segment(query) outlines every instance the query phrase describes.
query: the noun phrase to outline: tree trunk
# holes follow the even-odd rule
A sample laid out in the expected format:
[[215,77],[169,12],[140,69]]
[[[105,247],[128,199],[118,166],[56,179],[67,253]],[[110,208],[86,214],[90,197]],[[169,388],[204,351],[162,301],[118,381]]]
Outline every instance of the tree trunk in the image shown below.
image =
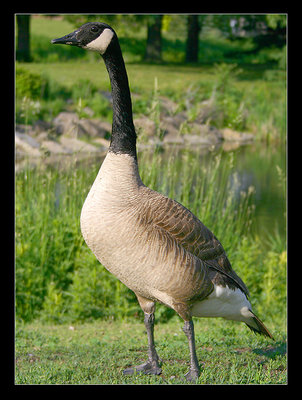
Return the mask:
[[150,16],[150,21],[148,25],[147,39],[146,50],[144,58],[145,61],[154,61],[156,62],[161,61],[161,50],[162,44],[161,33],[162,21],[163,15],[156,15],[151,17]]
[[187,28],[188,28],[187,32],[186,51],[186,62],[198,62],[198,51],[199,39],[199,35],[201,28],[198,15],[188,15],[187,24]]
[[30,53],[30,15],[17,15],[17,21],[18,35],[17,48],[16,57],[17,61],[29,62],[31,60]]

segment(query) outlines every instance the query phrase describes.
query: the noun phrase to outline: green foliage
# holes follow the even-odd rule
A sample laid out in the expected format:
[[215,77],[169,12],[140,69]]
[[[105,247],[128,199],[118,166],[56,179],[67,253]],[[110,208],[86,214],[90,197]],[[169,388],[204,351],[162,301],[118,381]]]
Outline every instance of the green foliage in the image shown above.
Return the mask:
[[93,82],[87,79],[80,79],[70,88],[66,88],[42,73],[40,74],[31,72],[17,65],[16,72],[16,117],[17,123],[32,124],[40,119],[47,120],[51,120],[60,112],[66,109],[66,100],[69,99],[68,105],[70,109],[78,113],[80,117],[87,117],[84,108],[89,107],[94,113],[94,117],[109,119],[112,118],[112,111],[109,100],[104,97]]
[[39,99],[42,97],[47,97],[48,89],[48,81],[39,74],[29,72],[29,71],[24,68],[22,68],[17,65],[16,70],[16,97],[19,99],[26,97],[34,100]]
[[92,81],[87,79],[83,79],[79,78],[75,83],[72,88],[72,98],[75,103],[79,98],[86,99],[88,99],[94,96],[98,89],[97,89],[96,85],[91,82]]
[[104,97],[98,90],[95,84],[92,83],[91,80],[85,79],[79,79],[76,83],[71,90],[71,97],[75,106],[76,104],[76,110],[80,117],[87,117],[84,108],[89,107],[93,112],[94,117],[112,119],[112,112],[109,100]]
[[55,117],[62,109],[65,105],[65,101],[68,96],[68,91],[54,80],[50,80],[44,73],[34,73],[29,71],[25,68],[20,67],[17,63],[16,70],[16,119],[17,123],[32,124],[39,119],[49,120]]
[[[18,319],[29,321],[39,318],[47,322],[85,321],[100,318],[105,319],[112,318],[119,319],[135,317],[142,315],[134,294],[101,266],[82,239],[79,223],[81,207],[97,172],[98,164],[88,168],[79,168],[75,166],[76,158],[67,170],[59,170],[55,168],[33,169],[27,168],[16,175],[16,314]],[[281,241],[278,246],[270,246],[271,253],[267,254],[259,239],[253,237],[250,233],[250,225],[253,215],[253,188],[237,194],[241,183],[233,172],[234,160],[232,153],[222,160],[220,155],[211,155],[201,163],[198,154],[185,150],[181,156],[174,157],[172,152],[167,160],[157,153],[140,157],[141,176],[146,185],[177,200],[193,211],[215,234],[222,242],[236,271],[247,283],[252,295],[252,300],[257,309],[263,300],[264,305],[271,304],[262,310],[269,318],[276,310],[284,316],[284,298],[286,290],[285,272],[285,245]],[[158,306],[157,314],[161,321],[168,321],[175,313],[163,306]]]
[[286,313],[286,300],[287,292],[286,294],[287,281],[286,277],[287,267],[287,251],[277,252],[272,250],[267,253],[266,267],[266,271],[263,277],[262,287],[266,287],[262,292],[262,300],[261,307],[265,308],[276,309],[276,304],[283,304],[283,309],[276,311],[277,312],[283,311],[281,312]]
[[243,94],[234,84],[236,77],[242,73],[242,70],[238,68],[237,64],[228,64],[222,63],[220,64],[215,64],[214,72],[216,77],[216,82],[214,88],[215,103],[217,107],[218,115],[213,123],[220,128],[227,127],[240,131],[246,130],[246,119],[245,106],[243,100]]
[[[234,63],[265,63],[269,59],[262,57],[264,53],[272,47],[282,48],[285,44],[286,15],[225,15],[200,15],[199,20],[203,27],[199,39],[199,59],[201,63],[229,62]],[[147,30],[147,24],[153,19],[155,15],[128,15],[116,14],[112,15],[96,14],[83,15],[77,14],[68,14],[55,19],[45,16],[31,17],[31,57],[34,62],[57,62],[82,60],[88,62],[97,60],[99,55],[70,46],[54,46],[49,43],[51,39],[65,35],[84,23],[91,21],[102,21],[110,24],[117,32],[127,61],[142,62],[145,53]],[[187,15],[173,15],[165,14],[162,20],[162,57],[164,62],[183,63],[185,59],[185,50],[187,34]],[[263,28],[268,30],[269,35],[261,34]],[[249,34],[240,37],[241,30]],[[257,37],[262,38],[258,46]],[[235,26],[231,27],[231,21],[235,22]],[[274,66],[277,63],[272,59]],[[250,31],[254,35],[249,35]]]

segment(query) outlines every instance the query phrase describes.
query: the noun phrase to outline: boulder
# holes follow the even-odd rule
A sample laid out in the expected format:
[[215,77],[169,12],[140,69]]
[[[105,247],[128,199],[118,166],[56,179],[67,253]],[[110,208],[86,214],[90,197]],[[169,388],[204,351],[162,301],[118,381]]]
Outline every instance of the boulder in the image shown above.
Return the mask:
[[56,154],[69,154],[73,152],[68,150],[70,149],[67,149],[59,143],[55,141],[51,140],[44,140],[41,145],[41,150],[45,152],[45,153]]
[[201,124],[205,124],[207,121],[212,120],[217,120],[218,110],[214,100],[214,97],[211,97],[210,99],[202,101],[199,105],[198,112],[198,114],[195,120],[197,122]]
[[79,124],[79,118],[77,114],[72,112],[60,112],[56,118],[54,118],[53,123],[54,126],[57,134],[61,135],[65,135],[69,137],[76,138],[85,135],[85,131]]
[[18,132],[16,132],[15,135],[15,143],[16,151],[17,155],[27,155],[37,157],[35,156],[40,156],[40,145],[37,141],[27,134]]
[[173,118],[168,117],[164,119],[164,120],[161,124],[161,126],[164,131],[164,135],[163,142],[166,143],[170,143],[183,144],[184,142],[184,137],[180,134],[180,130],[172,120]]
[[142,117],[134,119],[134,125],[136,129],[138,135],[140,134],[139,131],[141,131],[143,136],[144,135],[151,137],[156,136],[157,130],[155,122],[145,116],[142,116]]
[[100,137],[104,138],[107,134],[111,132],[111,124],[107,122],[103,121],[100,121],[96,119],[81,119],[78,123],[79,127],[80,126],[81,130],[83,130],[87,136],[92,137]]
[[221,130],[222,134],[223,140],[227,141],[240,142],[249,142],[254,140],[254,136],[253,134],[235,131],[229,128],[225,128]]
[[210,144],[217,144],[223,140],[222,133],[216,128],[207,124],[200,124],[195,122],[193,123],[188,124],[189,134],[190,135],[194,138],[193,141],[194,141],[198,140],[194,137],[197,136],[200,138],[200,143],[204,143],[206,142]]
[[215,144],[210,138],[205,137],[198,135],[191,134],[188,134],[184,135],[184,142],[190,145],[194,145],[209,146]]
[[49,136],[47,132],[42,132],[38,134],[35,138],[36,141],[41,144],[44,140],[45,141],[49,139]]
[[169,132],[164,136],[163,141],[165,144],[180,144],[180,145],[184,144],[184,136],[180,135],[178,131],[177,132],[177,133],[169,131]]
[[167,115],[171,115],[175,114],[178,108],[178,104],[166,97],[162,96],[160,96],[159,99],[161,108],[163,113]]
[[79,152],[83,153],[97,152],[98,150],[96,147],[91,144],[85,142],[77,139],[75,138],[70,138],[62,136],[60,139],[60,142],[64,147],[66,149],[71,153],[75,153]]
[[173,126],[174,128],[179,129],[182,123],[187,120],[186,116],[182,113],[171,116],[163,116],[161,119],[161,126],[165,129],[169,130],[168,126],[169,127]]
[[52,125],[51,123],[46,121],[39,120],[35,122],[32,128],[36,135],[41,134],[39,133],[45,132],[52,129]]
[[109,148],[110,144],[110,141],[103,138],[95,138],[93,141],[93,143],[96,143],[97,145],[101,145],[106,148]]

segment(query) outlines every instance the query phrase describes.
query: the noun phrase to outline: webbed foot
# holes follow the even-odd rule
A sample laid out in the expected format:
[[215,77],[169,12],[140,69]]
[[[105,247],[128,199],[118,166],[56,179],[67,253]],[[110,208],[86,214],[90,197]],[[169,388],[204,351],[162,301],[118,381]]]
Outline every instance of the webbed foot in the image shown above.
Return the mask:
[[148,361],[147,362],[140,365],[128,368],[123,371],[123,374],[126,375],[132,375],[136,372],[139,372],[145,374],[150,374],[157,375],[161,374],[162,370],[159,366],[158,363],[155,363]]
[[186,380],[189,382],[194,382],[199,378],[200,372],[198,370],[194,369],[190,369],[185,375]]

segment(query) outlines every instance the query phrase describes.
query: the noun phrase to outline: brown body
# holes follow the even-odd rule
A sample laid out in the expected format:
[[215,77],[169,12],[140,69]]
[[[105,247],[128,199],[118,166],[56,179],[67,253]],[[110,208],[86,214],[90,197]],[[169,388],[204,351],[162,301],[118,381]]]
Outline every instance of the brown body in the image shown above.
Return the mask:
[[109,152],[84,204],[81,216],[81,227],[85,241],[103,265],[141,298],[161,302],[174,309],[186,320],[191,319],[190,309],[194,302],[203,300],[214,290],[214,284],[240,289],[247,294],[248,292],[244,284],[232,269],[221,244],[207,227],[186,208],[177,202],[146,187],[142,182],[139,176],[137,164],[133,158],[127,155],[119,155]]

